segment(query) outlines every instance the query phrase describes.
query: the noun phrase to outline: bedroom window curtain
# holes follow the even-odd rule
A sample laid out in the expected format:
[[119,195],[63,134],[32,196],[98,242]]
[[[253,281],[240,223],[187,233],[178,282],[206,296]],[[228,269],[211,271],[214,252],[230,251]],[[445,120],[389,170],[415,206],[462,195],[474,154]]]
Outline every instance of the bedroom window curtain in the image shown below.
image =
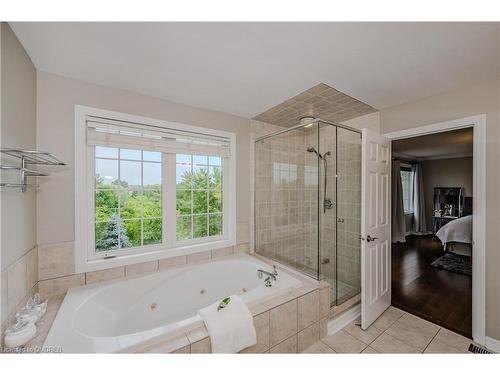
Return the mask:
[[391,213],[392,225],[392,242],[405,242],[405,234],[406,230],[404,210],[403,195],[401,176],[400,169],[401,171],[401,163],[397,160],[392,161],[392,195],[391,199],[392,207]]
[[413,233],[419,234],[423,234],[427,232],[425,210],[424,190],[422,168],[420,163],[412,164],[412,170],[414,175],[413,184],[413,203],[414,207],[413,228]]

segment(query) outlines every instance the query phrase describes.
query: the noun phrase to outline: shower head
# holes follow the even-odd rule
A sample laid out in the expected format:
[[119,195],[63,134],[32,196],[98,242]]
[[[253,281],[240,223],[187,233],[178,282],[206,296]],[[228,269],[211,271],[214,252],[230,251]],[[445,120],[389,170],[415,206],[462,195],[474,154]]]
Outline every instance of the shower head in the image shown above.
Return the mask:
[[309,152],[313,152],[317,154],[319,157],[319,154],[315,148],[311,146],[312,147],[308,147],[307,150]]
[[315,147],[311,146],[307,148],[307,151],[310,152],[317,154],[318,157],[323,160],[324,158],[324,156],[331,155],[331,152],[329,151],[322,155],[317,151]]

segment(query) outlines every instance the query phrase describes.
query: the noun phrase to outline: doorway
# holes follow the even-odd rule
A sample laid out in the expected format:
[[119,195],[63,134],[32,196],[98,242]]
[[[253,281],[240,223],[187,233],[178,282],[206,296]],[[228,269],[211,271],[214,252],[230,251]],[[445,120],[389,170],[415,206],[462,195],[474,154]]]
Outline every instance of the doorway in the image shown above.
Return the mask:
[[[472,161],[473,168],[472,187],[472,236],[470,249],[473,257],[471,283],[471,329],[471,335],[476,343],[484,345],[485,339],[485,273],[484,268],[485,250],[484,246],[485,238],[485,155],[485,125],[486,119],[484,115],[479,115],[466,118],[439,123],[386,134],[383,135],[393,141],[414,138],[420,136],[442,133],[471,127],[473,132]],[[436,249],[425,237],[417,239],[422,243],[417,243],[411,237],[407,247],[428,247],[427,252],[423,251],[420,260],[420,264],[429,261]],[[393,244],[391,250],[391,258],[397,263],[398,249],[398,244]],[[446,306],[441,299],[437,298],[433,301],[436,306]],[[456,305],[449,310],[454,314],[459,315],[460,308]],[[447,197],[437,201],[453,206],[450,198],[446,201]],[[415,264],[419,264],[418,257],[414,254]],[[411,285],[403,283],[407,289],[411,289]],[[432,241],[433,234],[431,229],[431,233],[427,233]],[[412,262],[402,260],[401,265]],[[412,274],[407,269],[406,275]],[[443,249],[438,247],[438,252]],[[434,283],[440,284],[435,279]],[[397,292],[394,296],[398,299]],[[439,325],[445,325],[441,321]],[[433,284],[431,279],[429,285]],[[462,321],[466,322],[467,318]]]

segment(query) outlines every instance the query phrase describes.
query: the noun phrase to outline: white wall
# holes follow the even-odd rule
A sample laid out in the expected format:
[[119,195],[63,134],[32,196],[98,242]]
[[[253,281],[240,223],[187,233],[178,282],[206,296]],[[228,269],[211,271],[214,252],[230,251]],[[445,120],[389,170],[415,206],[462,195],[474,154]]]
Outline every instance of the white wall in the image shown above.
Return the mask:
[[[0,260],[1,276],[0,283],[1,289],[0,300],[1,304],[0,317],[1,328],[0,339],[1,346],[3,330],[8,323],[8,319],[31,290],[36,278],[36,194],[32,189],[24,193],[17,190],[0,189],[1,231]],[[0,143],[2,148],[19,148],[34,149],[36,144],[36,72],[33,64],[7,23],[1,22],[0,27],[0,80],[1,84],[0,127]],[[18,178],[14,172],[3,172],[1,176],[3,182],[18,182]],[[1,159],[2,165],[19,165],[19,159],[7,157]]]
[[37,232],[39,245],[74,240],[74,105],[82,105],[192,125],[234,132],[237,138],[237,167],[237,222],[246,224],[247,230],[250,216],[250,194],[249,157],[250,121],[236,116],[192,107],[123,90],[109,88],[38,71],[37,78],[37,144],[39,148],[50,151],[67,163],[67,167],[58,169],[44,185],[38,195],[37,210]]
[[[3,22],[1,28],[1,148],[16,148],[36,149],[36,72],[33,64],[7,23]],[[36,195],[34,190],[29,190],[25,193],[15,190],[2,189],[0,194],[2,199],[1,212],[1,246],[2,250],[1,259],[1,266],[3,270],[20,258],[36,245]],[[2,182],[18,182],[18,178],[14,172],[2,172]],[[19,165],[19,159],[4,157],[1,164],[14,165]]]
[[500,263],[500,230],[500,201],[498,194],[500,183],[500,170],[499,166],[500,154],[500,123],[499,119],[500,99],[499,91],[500,87],[500,77],[483,83],[462,88],[458,90],[427,98],[386,109],[380,111],[380,127],[382,133],[386,133],[479,114],[486,114],[487,118],[486,167],[486,319],[486,335],[500,341],[500,274],[498,270]]

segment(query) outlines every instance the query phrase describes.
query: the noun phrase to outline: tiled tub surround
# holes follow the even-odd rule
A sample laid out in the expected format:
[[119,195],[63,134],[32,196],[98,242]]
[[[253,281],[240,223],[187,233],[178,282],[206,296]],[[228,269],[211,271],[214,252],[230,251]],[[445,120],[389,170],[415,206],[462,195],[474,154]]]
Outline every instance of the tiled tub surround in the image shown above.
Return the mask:
[[65,352],[106,352],[127,351],[136,346],[143,346],[143,341],[170,334],[199,321],[198,310],[233,294],[239,294],[244,302],[249,304],[300,288],[302,282],[282,269],[272,287],[266,287],[263,279],[258,278],[258,269],[272,271],[272,266],[246,254],[238,254],[141,276],[132,278],[89,285],[69,290],[44,345],[51,346],[61,345]]
[[42,245],[38,246],[38,288],[41,295],[46,296],[64,294],[68,288],[78,286],[130,276],[134,276],[141,273],[152,272],[186,264],[190,264],[222,256],[244,252],[251,253],[249,238],[249,223],[240,221],[237,225],[237,245],[229,247],[216,249],[202,252],[168,258],[147,262],[83,273],[75,273],[75,261],[74,242],[70,242]]
[[[253,316],[257,335],[257,344],[245,349],[239,353],[300,353],[319,339],[327,336],[327,320],[329,301],[329,286],[325,283],[319,283],[308,282],[300,288],[288,293],[250,305],[249,308]],[[175,336],[159,338],[139,347],[134,348],[133,352],[144,353],[211,353],[210,337],[202,322],[184,332]]]
[[194,263],[227,255],[241,253],[250,253],[250,230],[248,222],[238,222],[237,227],[237,245],[194,254],[180,256],[149,262],[85,273],[75,273],[74,242],[69,242],[41,245],[35,247],[13,264],[0,272],[2,278],[1,287],[1,323],[0,344],[3,344],[3,331],[15,322],[15,313],[24,306],[29,297],[38,292],[44,297],[64,295],[69,288],[93,283],[136,275],[143,272],[151,272]]
[[[249,307],[254,317],[254,321],[257,333],[257,345],[244,350],[245,353],[282,352],[300,352],[326,334],[326,329],[329,310],[329,288],[328,284],[313,281],[289,270],[279,272],[284,274],[289,272],[302,283],[299,287],[268,298],[262,298],[249,303]],[[157,336],[123,350],[123,352],[175,353],[210,353],[210,342],[207,332],[202,321],[197,321],[174,333]],[[54,296],[49,298],[49,308],[45,322],[41,329],[40,336],[31,342],[29,346],[38,351],[48,332],[57,311],[62,300],[61,296]],[[239,254],[236,258],[241,257],[264,260],[261,256],[256,258]],[[222,261],[234,259],[232,256],[219,259]],[[203,263],[213,263],[209,261]]]
[[24,306],[30,296],[37,292],[38,272],[38,252],[36,246],[15,262],[1,272],[1,310],[1,315],[2,319],[1,326],[0,344],[3,343],[3,333],[7,327],[14,323],[15,313]]

